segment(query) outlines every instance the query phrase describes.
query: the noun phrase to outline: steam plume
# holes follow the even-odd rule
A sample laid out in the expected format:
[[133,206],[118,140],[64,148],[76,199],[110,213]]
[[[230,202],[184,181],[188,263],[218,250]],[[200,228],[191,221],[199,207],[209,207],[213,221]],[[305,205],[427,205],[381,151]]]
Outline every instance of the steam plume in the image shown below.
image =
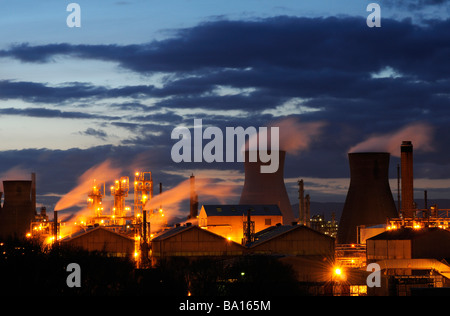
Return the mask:
[[[274,122],[268,125],[267,133],[260,131],[258,135],[251,136],[253,137],[266,136],[268,140],[268,149],[271,149],[270,141],[271,143],[271,127],[279,127],[279,149],[294,155],[298,154],[302,151],[308,149],[313,141],[322,134],[322,130],[326,123],[324,122],[300,122],[296,117],[289,117]],[[251,138],[246,144],[246,149],[250,148],[248,144],[255,138]]]
[[414,123],[394,132],[390,133],[374,135],[368,139],[352,147],[349,151],[350,153],[355,152],[388,152],[392,155],[398,157],[400,156],[400,145],[402,141],[409,140],[413,142],[415,150],[419,151],[428,152],[434,150],[432,143],[433,133],[433,127],[425,123]]
[[87,170],[78,180],[78,185],[68,193],[63,196],[57,203],[55,207],[55,211],[66,209],[70,207],[78,205],[84,202],[93,184],[94,178],[98,184],[105,182],[112,181],[120,177],[121,170],[112,167],[111,162],[108,160]]

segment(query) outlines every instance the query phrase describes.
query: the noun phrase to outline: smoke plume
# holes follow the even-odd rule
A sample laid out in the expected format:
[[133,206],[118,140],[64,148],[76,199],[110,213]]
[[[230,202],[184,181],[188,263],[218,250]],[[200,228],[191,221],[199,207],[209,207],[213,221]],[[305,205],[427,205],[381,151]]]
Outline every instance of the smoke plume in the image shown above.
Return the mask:
[[[322,130],[326,124],[325,122],[299,122],[301,121],[293,116],[273,122],[267,126],[267,132],[260,130],[258,134],[251,137],[258,137],[265,136],[268,141],[267,149],[270,149],[272,140],[271,137],[271,127],[279,127],[279,150],[282,150],[294,155],[298,155],[301,151],[306,150],[310,147],[311,143],[315,140],[322,134]],[[253,139],[251,138],[246,144],[246,149],[250,148],[249,145]]]
[[390,133],[374,135],[368,139],[350,148],[349,152],[389,152],[392,156],[400,157],[400,144],[404,141],[412,141],[415,150],[425,152],[429,152],[434,150],[432,143],[434,128],[427,123],[414,123],[402,128],[402,129]]
[[87,195],[93,185],[93,180],[95,180],[98,185],[109,181],[113,181],[120,177],[121,170],[111,166],[111,162],[108,160],[104,162],[91,168],[81,175],[78,181],[78,185],[73,189],[62,197],[57,203],[55,207],[55,211],[59,211],[78,205],[87,203],[86,202]]
[[285,151],[291,154],[297,155],[302,151],[308,149],[313,141],[321,135],[323,127],[325,126],[325,122],[306,122],[308,123],[300,122],[297,118],[292,117],[281,120],[269,125],[268,127],[275,126],[279,127],[280,135],[280,149]]
[[[183,216],[189,213],[189,209],[187,208],[183,210],[178,204],[190,197],[190,181],[188,178],[176,186],[158,195],[156,195],[150,200],[146,206],[146,209],[156,209],[163,205],[163,209],[167,209],[170,214],[169,216],[183,215]],[[214,183],[213,179],[195,177],[195,189],[199,196],[199,200],[209,199],[212,197],[219,203],[225,203],[226,199],[233,195],[233,191],[236,187],[232,185],[227,185],[220,183]]]

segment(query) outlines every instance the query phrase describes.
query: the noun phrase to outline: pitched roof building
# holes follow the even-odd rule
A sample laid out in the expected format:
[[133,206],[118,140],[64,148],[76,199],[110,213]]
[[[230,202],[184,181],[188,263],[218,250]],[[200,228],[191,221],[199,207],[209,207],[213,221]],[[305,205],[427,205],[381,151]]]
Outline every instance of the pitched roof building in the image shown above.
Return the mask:
[[72,235],[61,240],[62,244],[84,249],[88,251],[106,251],[110,256],[124,257],[128,257],[132,258],[134,256],[135,248],[135,241],[134,239],[112,231],[103,227],[99,226],[97,227],[93,227],[86,230],[82,230]]
[[199,226],[233,241],[241,243],[244,236],[244,224],[248,219],[248,213],[250,210],[250,221],[254,222],[254,233],[283,222],[283,218],[280,209],[277,205],[203,205],[200,212],[198,219]]
[[156,237],[151,241],[152,249],[152,256],[156,261],[163,258],[184,256],[185,257],[209,257],[230,256],[243,255],[245,248],[239,244],[234,242],[196,226],[188,224],[189,225],[175,227],[163,233]]

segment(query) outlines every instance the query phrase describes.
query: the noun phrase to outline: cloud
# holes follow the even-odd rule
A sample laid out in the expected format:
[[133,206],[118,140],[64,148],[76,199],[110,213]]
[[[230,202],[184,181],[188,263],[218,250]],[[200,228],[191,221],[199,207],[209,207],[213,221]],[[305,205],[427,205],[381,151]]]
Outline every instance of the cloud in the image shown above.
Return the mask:
[[98,138],[102,140],[106,140],[108,136],[106,132],[102,130],[99,129],[89,128],[84,131],[79,133],[82,135],[92,136]]
[[[194,118],[203,118],[203,124],[223,129],[228,126],[266,126],[289,115],[314,131],[306,144],[302,137],[292,138],[294,145],[309,149],[298,156],[288,155],[285,172],[290,176],[345,178],[348,174],[346,150],[373,137],[381,144],[386,141],[387,131],[399,131],[399,127],[414,124],[416,137],[420,136],[419,122],[431,122],[434,133],[433,148],[439,151],[439,155],[425,151],[420,154],[428,161],[417,162],[417,173],[425,178],[450,175],[448,144],[450,140],[448,122],[450,115],[449,81],[450,75],[450,20],[427,20],[418,25],[409,20],[383,19],[383,27],[376,30],[368,28],[363,17],[309,18],[281,16],[272,18],[234,21],[219,19],[172,31],[170,37],[161,40],[130,45],[95,45],[60,43],[37,45],[23,43],[0,50],[0,57],[12,58],[24,63],[57,63],[61,60],[95,60],[112,62],[120,68],[139,74],[143,84],[132,85],[124,81],[122,86],[112,88],[87,82],[63,82],[57,86],[42,82],[17,81],[12,78],[0,81],[0,98],[3,104],[16,99],[36,104],[26,108],[8,106],[0,110],[2,115],[96,119],[102,124],[124,129],[130,132],[122,140],[123,147],[101,147],[86,151],[46,152],[54,161],[64,161],[75,163],[79,172],[80,159],[111,155],[125,162],[139,151],[151,149],[156,153],[152,160],[159,169],[170,163],[170,131],[178,125],[191,125]],[[82,132],[95,137],[107,137],[105,125],[96,125]],[[80,103],[105,107],[100,114],[89,106],[78,112],[71,109]],[[444,1],[413,1],[417,4],[435,6]],[[285,107],[292,100],[302,100],[298,105]],[[221,165],[217,169],[229,169],[237,166]],[[72,106],[69,112],[55,106]],[[297,136],[303,129],[293,129],[292,135]],[[152,82],[153,74],[158,74],[159,82]],[[187,166],[171,166],[181,170]],[[412,139],[418,149],[420,143]]]
[[380,1],[381,5],[385,5],[388,7],[402,7],[407,8],[411,10],[415,10],[424,9],[425,7],[434,6],[440,6],[446,4],[450,2],[449,0],[382,0]]
[[[412,107],[422,108],[433,99],[447,92],[450,74],[448,55],[450,48],[450,20],[440,21],[430,21],[424,26],[415,25],[410,20],[397,21],[387,18],[383,20],[383,27],[374,32],[367,27],[363,18],[353,17],[306,18],[281,16],[272,18],[241,21],[217,20],[174,31],[172,37],[147,43],[128,45],[75,45],[64,43],[33,46],[25,42],[0,51],[0,56],[14,58],[23,62],[44,63],[56,63],[59,56],[77,59],[89,59],[113,62],[121,67],[143,75],[158,73],[166,74],[159,87],[152,85],[123,86],[118,88],[95,86],[85,83],[71,83],[66,86],[50,87],[41,83],[33,83],[6,81],[0,83],[0,98],[6,99],[18,97],[35,102],[58,102],[84,98],[98,100],[104,98],[129,97],[136,99],[154,98],[156,107],[175,109],[242,109],[254,114],[280,106],[292,98],[308,99],[312,105],[319,99],[331,98],[332,102],[322,107],[337,110],[333,105],[341,100],[361,109],[377,102],[393,102],[399,108],[399,101],[413,101]],[[397,75],[393,77],[373,76],[391,68]],[[223,86],[240,92],[226,95],[218,93]]]
[[0,110],[0,115],[12,115],[33,117],[44,118],[54,118],[77,119],[118,119],[121,117],[99,115],[82,112],[64,111],[54,109],[40,108],[4,108]]
[[[8,49],[0,50],[0,56],[15,58],[25,62],[55,62],[54,58],[61,55],[83,59],[93,59],[116,62],[122,67],[140,73],[162,72],[167,73],[198,73],[199,71],[225,69],[267,69],[267,67],[278,67],[282,69],[311,70],[323,70],[328,69],[357,72],[376,71],[385,66],[390,66],[406,74],[412,74],[419,68],[425,72],[423,60],[428,59],[427,65],[429,74],[445,71],[448,75],[449,69],[440,69],[439,61],[444,59],[445,55],[439,56],[442,49],[447,49],[450,45],[442,40],[449,37],[448,32],[450,21],[435,21],[424,27],[417,26],[408,21],[383,20],[383,27],[374,32],[370,31],[361,17],[325,18],[307,18],[282,16],[251,21],[232,21],[222,20],[202,23],[196,26],[177,30],[171,38],[147,43],[131,45],[73,45],[65,43],[32,46],[27,43],[12,46]],[[345,44],[347,49],[337,49]]]

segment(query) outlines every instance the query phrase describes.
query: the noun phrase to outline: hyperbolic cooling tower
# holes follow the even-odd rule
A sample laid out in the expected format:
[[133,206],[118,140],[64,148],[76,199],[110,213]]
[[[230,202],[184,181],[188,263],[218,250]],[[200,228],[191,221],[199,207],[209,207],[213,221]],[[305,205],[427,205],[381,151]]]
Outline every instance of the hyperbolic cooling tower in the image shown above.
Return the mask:
[[261,173],[260,166],[271,163],[262,163],[259,159],[259,154],[256,162],[249,162],[249,152],[245,151],[245,158],[244,166],[245,172],[245,180],[239,204],[256,205],[278,205],[283,215],[283,223],[289,225],[294,219],[293,212],[286,189],[284,181],[284,164],[286,152],[284,151],[279,151],[279,167],[277,171],[273,173]]
[[350,175],[351,176],[350,185],[341,217],[338,230],[337,241],[341,244],[346,244],[357,243],[357,226],[362,225],[370,226],[387,223],[387,218],[393,218],[398,217],[396,206],[392,194],[389,183],[389,174],[388,176],[390,155],[389,153],[349,153]]
[[32,181],[3,181],[4,191],[4,204],[0,214],[0,236],[6,237],[15,235],[20,238],[23,238],[30,229],[30,222],[34,219],[35,211],[33,204],[35,200],[34,191],[32,196]]

